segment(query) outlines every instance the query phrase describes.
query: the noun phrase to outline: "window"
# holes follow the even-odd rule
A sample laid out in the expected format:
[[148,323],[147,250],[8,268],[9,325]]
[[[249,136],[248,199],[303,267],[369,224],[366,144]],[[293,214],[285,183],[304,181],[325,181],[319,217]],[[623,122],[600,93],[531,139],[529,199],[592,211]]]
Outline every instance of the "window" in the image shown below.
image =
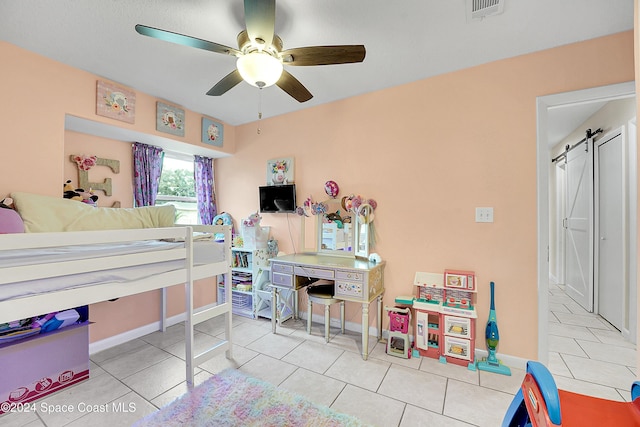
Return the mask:
[[193,159],[189,156],[172,153],[165,151],[162,173],[160,179],[156,201],[156,205],[173,204],[176,209],[176,224],[199,224],[199,219],[195,189],[194,172],[194,164]]

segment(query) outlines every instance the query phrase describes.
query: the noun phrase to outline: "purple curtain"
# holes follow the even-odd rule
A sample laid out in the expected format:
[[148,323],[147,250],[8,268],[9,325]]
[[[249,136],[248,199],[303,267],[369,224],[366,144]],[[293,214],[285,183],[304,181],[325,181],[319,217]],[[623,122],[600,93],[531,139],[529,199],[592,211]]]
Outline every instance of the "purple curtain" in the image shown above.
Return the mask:
[[200,156],[194,156],[194,173],[195,185],[198,209],[200,220],[202,224],[209,225],[213,224],[213,219],[217,214],[217,209],[214,188],[213,159]]
[[135,206],[139,207],[144,206],[152,206],[155,204],[163,163],[164,154],[161,148],[160,148],[136,142],[133,145],[134,175],[134,194]]

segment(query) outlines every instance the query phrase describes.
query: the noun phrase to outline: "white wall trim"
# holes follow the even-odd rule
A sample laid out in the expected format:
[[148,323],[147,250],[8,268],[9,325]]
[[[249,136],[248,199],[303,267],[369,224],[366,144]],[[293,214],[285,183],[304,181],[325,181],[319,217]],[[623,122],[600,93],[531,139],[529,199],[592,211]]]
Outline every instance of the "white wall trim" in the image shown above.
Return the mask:
[[[149,324],[97,341],[89,344],[89,354],[91,355],[141,337],[157,331],[161,331],[161,321],[159,320]],[[186,318],[185,312],[166,319],[166,326],[168,327],[183,322]]]
[[[96,342],[90,343],[89,348],[89,354],[92,355],[116,346],[160,330],[161,324],[160,320],[140,327]],[[526,370],[527,359],[509,355],[497,353],[496,356],[504,365],[517,369]],[[349,321],[345,321],[345,330],[352,332],[361,333],[361,324]],[[179,323],[185,320],[185,313],[180,314],[167,319],[166,326],[171,326]],[[476,361],[488,357],[488,351],[475,348]],[[324,314],[314,314],[312,318],[315,323],[324,324]],[[340,318],[331,318],[330,323],[332,328],[336,329],[340,327]],[[369,338],[375,340],[377,335],[377,327],[369,327]],[[306,313],[300,312],[300,319],[306,321]],[[388,330],[384,330],[382,336],[386,341],[388,334]],[[410,336],[412,342],[414,342],[413,336]],[[378,345],[386,345],[383,343],[378,343]]]

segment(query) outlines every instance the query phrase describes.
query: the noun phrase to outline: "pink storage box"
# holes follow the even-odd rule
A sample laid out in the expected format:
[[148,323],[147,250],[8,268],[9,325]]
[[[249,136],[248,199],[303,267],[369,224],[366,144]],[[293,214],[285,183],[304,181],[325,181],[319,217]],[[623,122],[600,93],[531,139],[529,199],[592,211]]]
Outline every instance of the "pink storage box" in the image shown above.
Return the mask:
[[[67,327],[54,332],[35,336],[0,346],[0,414],[4,414],[3,408],[8,407],[13,407],[17,404],[31,402],[53,393],[89,378],[89,362],[88,345],[88,323]],[[7,406],[5,402],[12,404]]]
[[393,311],[389,311],[390,323],[389,331],[400,332],[405,334],[409,332],[408,331],[410,320],[410,313],[400,313]]

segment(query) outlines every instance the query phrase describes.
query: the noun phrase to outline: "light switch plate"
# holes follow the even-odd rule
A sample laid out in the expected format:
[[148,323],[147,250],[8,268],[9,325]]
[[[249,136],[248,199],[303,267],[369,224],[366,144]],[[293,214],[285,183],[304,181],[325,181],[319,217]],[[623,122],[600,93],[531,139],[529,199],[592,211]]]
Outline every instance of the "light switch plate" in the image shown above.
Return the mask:
[[493,211],[493,207],[477,207],[476,210],[476,222],[492,223],[494,215]]

